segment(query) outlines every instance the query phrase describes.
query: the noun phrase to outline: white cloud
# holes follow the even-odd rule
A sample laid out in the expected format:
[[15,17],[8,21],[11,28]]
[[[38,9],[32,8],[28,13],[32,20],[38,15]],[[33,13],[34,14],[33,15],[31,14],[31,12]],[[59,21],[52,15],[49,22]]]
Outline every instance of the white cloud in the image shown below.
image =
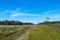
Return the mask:
[[50,18],[50,20],[54,20],[52,21],[56,20],[60,20],[60,9],[56,9],[58,10],[48,11],[42,12],[42,14],[44,15],[43,18],[45,16],[46,19],[46,16]]
[[[0,12],[0,15],[3,16],[5,18],[7,17],[7,20],[9,15],[9,19],[14,19],[20,17],[20,16],[33,16],[35,20],[38,19],[39,21],[45,21],[47,15],[50,18],[50,20],[53,20],[54,21],[54,20],[60,20],[60,10],[58,9],[58,10],[53,10],[53,11],[46,11],[41,13],[41,14],[38,14],[36,13],[36,14],[32,14],[32,13],[25,13],[25,11],[27,12],[27,11],[32,11],[27,9],[27,10],[23,10],[24,12],[21,12],[21,10],[22,8],[18,8],[14,10],[5,10],[6,11]],[[8,16],[7,15],[9,13],[10,13]],[[2,13],[3,15],[1,15]],[[37,18],[34,17],[37,17]],[[4,15],[4,16],[3,15]],[[1,17],[0,17],[1,18]],[[27,19],[28,19],[28,18]],[[18,20],[18,19],[17,19]],[[35,21],[34,21],[35,22]]]
[[[0,10],[1,15],[2,14],[6,16],[7,16],[8,13],[10,13],[10,17],[14,17],[21,16],[42,16],[37,14],[33,14],[31,13],[32,14],[28,13],[21,12],[21,9],[23,8],[18,8],[14,10],[6,10],[1,12]],[[22,11],[32,11],[28,9],[24,10]]]
[[[17,10],[11,11],[11,17],[23,16],[40,16],[42,15],[34,14],[26,13],[19,11],[22,9],[20,8],[15,9]],[[30,10],[26,9],[28,10],[22,10],[25,11],[32,11]]]
[[[60,9],[58,9],[53,11],[49,11],[43,12],[40,14],[38,14],[26,13],[19,11],[23,8],[18,8],[14,10],[6,10],[2,12],[0,12],[2,14],[4,14],[10,13],[10,17],[12,18],[22,16],[37,16],[41,17],[46,18],[46,16],[50,17],[51,19],[54,18],[60,18]],[[26,11],[32,11],[30,10],[26,9],[28,10],[23,10]],[[3,16],[5,17],[7,15]]]
[[20,14],[17,13],[15,14],[10,15],[13,17],[20,16],[40,16],[42,15],[32,14],[28,14],[24,13],[26,14],[22,14],[18,13]]

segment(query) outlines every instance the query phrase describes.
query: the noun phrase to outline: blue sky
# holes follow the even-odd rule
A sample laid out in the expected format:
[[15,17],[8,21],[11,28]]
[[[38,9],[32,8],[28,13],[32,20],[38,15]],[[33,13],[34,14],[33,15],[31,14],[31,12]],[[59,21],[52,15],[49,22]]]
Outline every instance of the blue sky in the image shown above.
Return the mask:
[[0,0],[0,20],[7,20],[5,19],[10,20],[18,20],[24,22],[29,22],[36,23],[45,21],[47,16],[51,19],[48,21],[59,21],[60,19],[60,0]]

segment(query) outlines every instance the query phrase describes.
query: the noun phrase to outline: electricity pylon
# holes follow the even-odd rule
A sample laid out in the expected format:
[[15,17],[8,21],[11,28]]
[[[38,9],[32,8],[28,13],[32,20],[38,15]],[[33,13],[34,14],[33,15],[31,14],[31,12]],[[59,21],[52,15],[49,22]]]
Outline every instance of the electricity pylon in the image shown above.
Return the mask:
[[45,22],[48,22],[50,19],[47,15]]

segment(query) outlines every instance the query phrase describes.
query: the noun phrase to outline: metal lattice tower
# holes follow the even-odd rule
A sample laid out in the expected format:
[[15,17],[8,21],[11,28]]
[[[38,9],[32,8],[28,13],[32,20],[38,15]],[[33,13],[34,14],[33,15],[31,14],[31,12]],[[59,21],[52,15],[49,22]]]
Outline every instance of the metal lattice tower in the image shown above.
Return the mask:
[[50,20],[50,19],[47,15],[46,18],[45,22],[46,20],[46,22]]

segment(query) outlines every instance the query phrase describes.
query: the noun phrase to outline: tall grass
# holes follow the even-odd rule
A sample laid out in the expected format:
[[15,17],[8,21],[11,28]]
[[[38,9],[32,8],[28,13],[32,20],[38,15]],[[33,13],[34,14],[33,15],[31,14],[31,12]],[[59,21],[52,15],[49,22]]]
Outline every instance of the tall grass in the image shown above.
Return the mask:
[[57,31],[52,29],[48,26],[49,27],[43,26],[38,26],[36,27],[33,28],[33,31],[30,32],[29,35],[29,40],[60,40],[60,32]]
[[29,30],[29,27],[28,26],[24,27],[18,27],[14,26],[16,27],[0,27],[0,40],[14,40],[18,37],[19,37],[24,33]]

